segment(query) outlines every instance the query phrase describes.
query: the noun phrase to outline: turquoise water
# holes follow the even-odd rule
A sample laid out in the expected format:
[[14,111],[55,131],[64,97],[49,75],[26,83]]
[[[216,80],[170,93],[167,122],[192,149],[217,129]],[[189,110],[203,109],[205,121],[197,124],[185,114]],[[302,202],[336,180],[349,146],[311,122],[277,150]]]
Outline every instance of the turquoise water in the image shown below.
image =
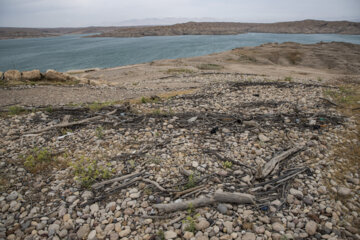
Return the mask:
[[255,46],[270,42],[278,42],[278,43],[290,41],[301,43],[314,43],[322,41],[340,41],[360,44],[360,35],[313,34],[278,34],[256,33],[247,33],[249,34],[213,36],[170,36],[135,38],[82,38],[83,35],[68,35],[57,37],[25,39],[0,40],[0,71],[5,71],[9,69],[27,70],[38,69],[45,71],[48,69],[54,69],[60,71],[65,71],[73,69],[78,69],[98,67],[102,68],[119,66],[147,62],[160,59],[171,59],[204,55],[228,50],[239,47],[250,46]]

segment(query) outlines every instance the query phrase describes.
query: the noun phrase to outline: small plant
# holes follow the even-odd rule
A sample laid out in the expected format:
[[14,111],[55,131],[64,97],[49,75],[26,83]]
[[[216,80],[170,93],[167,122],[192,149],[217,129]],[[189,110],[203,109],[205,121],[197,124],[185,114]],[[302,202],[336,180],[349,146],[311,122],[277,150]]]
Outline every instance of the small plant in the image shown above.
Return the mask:
[[224,161],[226,162],[223,162],[223,167],[226,168],[232,168],[232,162],[228,161]]
[[51,113],[54,111],[53,107],[51,106],[47,106],[45,109],[46,112]]
[[196,229],[196,220],[199,216],[199,214],[195,214],[194,209],[194,207],[190,204],[187,211],[188,213],[188,214],[183,222],[184,225],[186,226],[185,229],[187,231],[195,233]]
[[35,173],[45,169],[50,166],[55,162],[55,160],[50,150],[46,148],[34,148],[25,158],[24,164],[25,168],[31,172]]
[[94,182],[101,179],[105,179],[109,178],[112,174],[112,173],[108,168],[101,166],[98,165],[96,160],[92,160],[88,158],[86,158],[82,156],[79,160],[72,164],[71,165],[75,178],[75,179],[80,181],[82,186],[86,188],[90,187]]
[[21,113],[25,112],[25,109],[20,106],[10,106],[8,110],[10,115],[17,115]]
[[137,86],[139,83],[140,82],[136,82],[132,83],[133,86]]
[[95,134],[97,138],[102,139],[104,138],[104,130],[102,126],[98,126],[95,131]]
[[192,188],[196,186],[196,180],[194,175],[193,173],[188,176],[188,180],[185,186],[186,189],[188,189]]
[[159,230],[156,235],[157,235],[157,239],[158,238],[161,240],[165,240],[165,235],[163,230]]
[[288,76],[289,77],[285,77],[284,81],[291,82],[292,82],[292,77]]
[[316,79],[320,82],[322,82],[323,81],[321,77],[319,77]]

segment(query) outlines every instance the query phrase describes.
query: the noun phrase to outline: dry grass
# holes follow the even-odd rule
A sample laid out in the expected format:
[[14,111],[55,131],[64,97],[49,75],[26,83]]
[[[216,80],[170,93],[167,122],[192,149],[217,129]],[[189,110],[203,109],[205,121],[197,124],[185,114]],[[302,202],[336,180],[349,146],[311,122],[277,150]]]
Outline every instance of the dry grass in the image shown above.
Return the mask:
[[197,66],[198,69],[203,70],[220,70],[224,68],[222,65],[208,63],[206,64],[201,64]]
[[[342,141],[342,142],[332,146],[333,154],[328,160],[333,164],[332,168],[334,171],[328,181],[328,186],[331,187],[330,180],[334,180],[340,185],[346,185],[347,177],[352,174],[353,176],[356,174],[360,175],[360,84],[341,84],[337,90],[329,90],[324,92],[325,96],[333,101],[338,105],[337,109],[343,114],[351,119],[355,125],[353,128],[348,128],[339,135]],[[333,198],[342,201],[346,206],[347,199],[334,194]],[[360,215],[360,209],[358,208],[358,212]]]
[[171,68],[167,70],[166,73],[171,74],[190,74],[196,72],[190,69],[182,68]]

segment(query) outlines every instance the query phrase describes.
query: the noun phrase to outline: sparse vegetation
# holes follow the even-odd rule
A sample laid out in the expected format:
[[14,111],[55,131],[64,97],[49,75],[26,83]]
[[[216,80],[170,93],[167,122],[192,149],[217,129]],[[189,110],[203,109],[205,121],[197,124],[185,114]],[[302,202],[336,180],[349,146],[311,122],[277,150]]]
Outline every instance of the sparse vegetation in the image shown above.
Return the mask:
[[226,168],[232,168],[232,162],[228,161],[224,161],[226,162],[223,162],[223,167]]
[[186,182],[185,189],[189,189],[195,187],[196,185],[196,181],[195,176],[194,174],[190,174],[188,177],[187,184]]
[[113,172],[106,167],[99,165],[98,165],[96,160],[92,160],[83,156],[78,160],[76,161],[70,166],[73,168],[73,172],[75,180],[79,180],[82,186],[82,187],[87,188],[91,186],[92,184],[98,180],[110,178]]
[[224,68],[223,66],[217,64],[213,64],[209,63],[210,64],[202,64],[197,66],[198,69],[203,70],[220,70]]
[[292,77],[290,76],[286,76],[288,77],[285,77],[284,81],[291,82],[292,82]]
[[36,173],[48,168],[48,167],[52,166],[56,163],[56,159],[54,158],[52,153],[50,149],[44,148],[33,148],[27,156],[23,157],[24,159],[24,165],[27,170],[33,173]]
[[26,112],[26,111],[23,107],[19,106],[10,106],[8,109],[9,114],[12,115],[16,115]]
[[290,63],[294,65],[301,61],[302,57],[301,59],[301,53],[299,51],[295,51],[293,52],[289,52],[286,56],[286,57],[289,61]]
[[172,69],[168,69],[167,72],[169,74],[189,74],[194,73],[194,71],[190,69],[182,68],[170,68]]
[[188,214],[185,219],[184,221],[183,219],[183,224],[186,226],[185,229],[187,231],[195,233],[196,229],[196,219],[200,216],[199,214],[195,214],[194,209],[195,208],[191,205],[189,205],[188,211],[187,209]]
[[157,237],[161,240],[165,240],[165,235],[163,230],[159,230],[156,235],[157,235]]
[[95,134],[97,138],[102,139],[104,138],[104,130],[102,126],[98,126],[95,131]]

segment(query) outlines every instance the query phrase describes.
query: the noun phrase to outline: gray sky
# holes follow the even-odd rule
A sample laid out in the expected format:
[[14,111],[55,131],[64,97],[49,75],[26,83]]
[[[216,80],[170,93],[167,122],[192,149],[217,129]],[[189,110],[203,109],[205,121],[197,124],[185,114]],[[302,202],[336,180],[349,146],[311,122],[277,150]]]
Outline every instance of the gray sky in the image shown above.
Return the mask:
[[[150,18],[168,18],[165,23],[182,22],[189,20],[208,21],[210,20],[252,22],[268,22],[287,21],[308,19],[360,21],[360,0],[0,0],[0,26],[25,27],[67,27],[90,26],[156,23],[159,21],[151,21]],[[145,21],[132,21],[136,19],[149,19]]]

